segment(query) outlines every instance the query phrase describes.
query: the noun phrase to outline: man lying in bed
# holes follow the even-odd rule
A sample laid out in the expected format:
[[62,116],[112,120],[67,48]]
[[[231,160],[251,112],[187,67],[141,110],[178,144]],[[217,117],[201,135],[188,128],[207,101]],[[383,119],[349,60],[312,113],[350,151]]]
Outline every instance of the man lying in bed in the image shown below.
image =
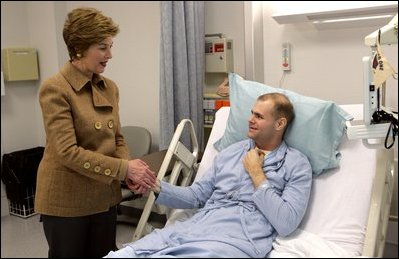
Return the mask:
[[179,221],[162,229],[155,230],[138,241],[127,244],[122,249],[109,253],[106,257],[265,257],[272,248],[272,242],[277,235],[287,236],[297,228],[305,213],[311,189],[312,171],[308,158],[298,151],[287,146],[283,138],[285,129],[294,117],[292,104],[283,94],[273,93],[260,96],[254,104],[249,122],[248,139],[234,144],[219,153],[211,167],[202,178],[188,187],[173,186],[166,182],[160,182],[154,190],[158,195],[156,202],[174,208],[199,208],[193,216],[184,221]]

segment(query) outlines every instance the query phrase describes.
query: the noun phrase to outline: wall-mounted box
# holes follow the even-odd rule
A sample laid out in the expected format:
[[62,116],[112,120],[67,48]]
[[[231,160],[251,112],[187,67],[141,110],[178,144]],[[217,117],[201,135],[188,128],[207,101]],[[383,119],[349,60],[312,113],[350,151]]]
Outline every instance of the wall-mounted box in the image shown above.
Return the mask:
[[218,73],[223,72],[225,73],[234,71],[233,52],[233,42],[231,39],[221,38],[205,38],[205,72],[212,73]]
[[2,50],[2,54],[1,52],[4,77],[4,81],[14,81],[35,80],[39,80],[39,73],[37,57],[37,53],[36,49],[30,48],[6,48]]

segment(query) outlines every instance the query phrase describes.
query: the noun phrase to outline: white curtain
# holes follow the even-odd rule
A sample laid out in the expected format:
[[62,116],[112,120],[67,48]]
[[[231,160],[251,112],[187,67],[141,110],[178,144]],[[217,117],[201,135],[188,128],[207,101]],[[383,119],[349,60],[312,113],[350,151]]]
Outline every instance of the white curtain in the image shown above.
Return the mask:
[[[204,15],[204,1],[161,1],[161,33],[160,102],[160,149],[166,149],[169,145],[174,133],[176,127],[182,119],[192,119],[201,151],[203,148],[203,96],[205,48]],[[189,133],[182,136],[182,142],[186,145],[190,146]]]

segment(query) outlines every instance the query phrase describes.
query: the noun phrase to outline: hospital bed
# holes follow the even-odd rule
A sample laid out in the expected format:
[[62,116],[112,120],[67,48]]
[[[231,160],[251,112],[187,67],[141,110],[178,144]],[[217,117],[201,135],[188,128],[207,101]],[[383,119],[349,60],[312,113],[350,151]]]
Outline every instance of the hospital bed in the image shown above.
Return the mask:
[[[194,174],[198,167],[197,161],[199,153],[199,147],[192,121],[188,119],[183,119],[178,125],[172,138],[169,146],[167,150],[163,161],[157,174],[157,179],[169,182],[174,185],[185,186],[189,185]],[[173,211],[162,205],[155,204],[156,197],[151,191],[145,202],[143,211],[133,235],[132,242],[139,239],[146,234],[155,229],[148,221],[151,213],[152,212],[169,216]],[[183,144],[184,140],[189,141],[191,148],[189,149]],[[190,138],[184,138],[188,136],[184,133],[189,133],[189,137]]]
[[[350,140],[344,135],[339,149],[342,155],[341,163],[339,168],[332,169],[318,176],[314,176],[311,196],[306,214],[298,230],[288,237],[284,238],[277,237],[273,245],[273,249],[269,257],[331,257],[335,256],[350,257],[358,256],[377,257],[382,257],[383,253],[393,187],[393,176],[394,172],[393,157],[393,151],[384,149],[368,149],[363,145],[361,140]],[[218,152],[212,144],[222,136],[225,129],[230,107],[222,107],[216,114],[216,119],[194,181],[200,179],[210,166]],[[176,221],[192,215],[193,210],[174,210],[170,215],[166,224],[172,224]],[[357,119],[362,119],[362,105],[342,105],[341,107]]]

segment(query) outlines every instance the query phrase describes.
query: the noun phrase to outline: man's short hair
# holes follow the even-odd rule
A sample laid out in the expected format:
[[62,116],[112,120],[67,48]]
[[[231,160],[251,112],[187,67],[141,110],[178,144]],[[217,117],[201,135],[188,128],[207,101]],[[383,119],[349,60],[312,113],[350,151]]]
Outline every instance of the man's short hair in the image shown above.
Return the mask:
[[274,105],[274,109],[272,112],[273,117],[276,119],[282,118],[282,117],[286,118],[287,122],[287,126],[291,123],[295,116],[293,106],[289,99],[283,94],[279,93],[269,93],[261,95],[257,99],[257,101],[265,101],[269,100],[273,101]]

